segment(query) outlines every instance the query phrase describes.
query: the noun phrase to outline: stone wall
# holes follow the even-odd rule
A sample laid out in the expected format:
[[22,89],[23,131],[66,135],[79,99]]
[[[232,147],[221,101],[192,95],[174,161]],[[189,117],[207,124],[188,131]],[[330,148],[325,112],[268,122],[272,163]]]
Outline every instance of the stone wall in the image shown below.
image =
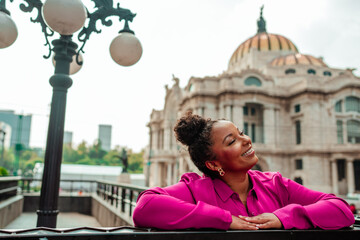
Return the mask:
[[2,229],[19,216],[20,216],[23,210],[23,204],[24,200],[23,196],[18,195],[5,200],[4,200],[0,202],[0,229]]
[[119,208],[117,208],[111,205],[105,201],[95,194],[93,194],[92,197],[92,207],[91,212],[92,216],[96,218],[96,220],[100,223],[102,227],[108,227],[129,226],[133,226],[132,218],[129,215],[127,210],[126,213],[122,213]]

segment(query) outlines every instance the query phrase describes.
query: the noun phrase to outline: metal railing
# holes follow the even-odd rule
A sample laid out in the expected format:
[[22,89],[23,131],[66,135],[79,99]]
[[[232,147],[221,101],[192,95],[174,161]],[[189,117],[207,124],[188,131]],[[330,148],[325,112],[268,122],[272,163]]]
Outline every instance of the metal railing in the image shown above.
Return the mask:
[[262,240],[292,240],[296,239],[303,240],[354,240],[360,238],[360,227],[347,228],[338,230],[321,230],[317,229],[307,230],[265,230],[251,231],[239,230],[225,231],[210,229],[170,231],[164,231],[153,229],[126,227],[104,228],[91,228],[87,227],[68,229],[43,228],[37,228],[11,231],[5,230],[0,230],[0,239],[54,239],[58,240],[77,239],[81,240],[85,239],[92,240],[113,240],[111,239],[131,240],[135,239],[140,240],[158,239],[165,240],[169,239],[176,240],[183,240],[187,239],[196,240]]
[[10,198],[17,195],[18,187],[18,181],[22,178],[20,177],[0,177],[0,201]]
[[[65,195],[76,195],[88,193],[89,194],[96,194],[106,203],[114,207],[115,211],[119,211],[123,214],[125,214],[129,217],[131,217],[135,206],[138,195],[147,188],[129,184],[124,184],[108,181],[83,180],[71,179],[60,179],[60,185],[61,189],[60,196]],[[0,177],[0,200],[4,200],[17,195],[18,194],[24,194],[39,193],[41,184],[41,179],[21,177]]]
[[143,191],[147,189],[147,188],[129,184],[119,184],[108,181],[97,181],[97,195],[101,197],[105,201],[116,208],[120,208],[121,213],[127,213],[131,218],[134,206],[136,205],[136,200],[139,194]]

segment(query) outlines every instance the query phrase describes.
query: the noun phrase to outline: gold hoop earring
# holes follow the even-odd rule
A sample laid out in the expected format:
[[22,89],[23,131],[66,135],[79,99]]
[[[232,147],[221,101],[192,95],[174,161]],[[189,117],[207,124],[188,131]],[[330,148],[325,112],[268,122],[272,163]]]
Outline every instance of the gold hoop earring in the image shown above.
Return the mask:
[[224,176],[225,175],[225,171],[221,168],[219,168],[218,171],[220,176]]

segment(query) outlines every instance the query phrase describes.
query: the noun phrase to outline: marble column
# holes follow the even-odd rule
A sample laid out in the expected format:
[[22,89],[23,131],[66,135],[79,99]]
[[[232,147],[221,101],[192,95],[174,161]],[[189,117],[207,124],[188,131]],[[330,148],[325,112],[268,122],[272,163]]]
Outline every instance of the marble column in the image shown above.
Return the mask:
[[170,150],[170,139],[171,135],[170,124],[167,120],[164,125],[164,137],[163,141],[165,142],[163,144],[164,148],[162,149],[166,150]]
[[152,162],[153,170],[154,174],[152,175],[154,180],[153,182],[153,186],[160,186],[160,180],[159,175],[160,171],[159,166],[160,168],[159,163],[160,162],[155,161],[157,162]]
[[332,190],[334,194],[338,194],[339,193],[338,184],[338,174],[337,163],[336,159],[332,159],[331,162],[332,178],[332,189],[334,190]]
[[225,119],[230,120],[228,121],[233,121],[232,116],[232,105],[225,105]]
[[355,186],[354,169],[354,159],[346,159],[347,171],[346,170],[347,176],[347,182],[348,190],[348,194],[353,194],[355,191]]
[[243,114],[243,104],[237,104],[233,106],[233,122],[241,131],[244,127]]
[[167,186],[171,185],[172,184],[172,180],[173,170],[172,172],[173,168],[173,164],[169,162],[167,164]]
[[264,106],[263,111],[263,133],[264,135],[263,140],[264,138],[264,143],[268,145],[274,145],[275,143],[275,123],[276,125],[275,116],[275,111],[274,107],[268,106]]
[[[180,163],[176,162],[173,167],[173,183],[177,183],[179,180],[178,178],[179,164]],[[176,160],[179,161],[179,159]]]

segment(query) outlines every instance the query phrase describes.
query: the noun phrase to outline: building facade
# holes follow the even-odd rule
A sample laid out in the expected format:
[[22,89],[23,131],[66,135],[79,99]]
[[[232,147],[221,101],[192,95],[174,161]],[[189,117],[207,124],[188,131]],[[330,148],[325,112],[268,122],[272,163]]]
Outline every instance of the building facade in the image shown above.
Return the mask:
[[145,172],[150,186],[164,186],[176,183],[183,172],[192,171],[199,172],[191,161],[186,149],[175,140],[173,129],[177,119],[189,110],[206,118],[219,119],[225,118],[233,122],[245,131],[251,138],[259,160],[255,168],[264,171],[279,171],[285,176],[313,189],[342,195],[360,192],[360,78],[354,75],[350,69],[329,68],[323,59],[300,53],[294,43],[282,35],[268,33],[261,13],[258,22],[258,30],[256,34],[240,44],[231,57],[226,71],[217,76],[199,78],[191,77],[184,88],[179,88],[179,79],[174,77],[174,85],[166,88],[164,110],[152,110],[148,125],[150,134],[150,139],[145,158],[147,168]]
[[64,131],[64,135],[63,142],[64,145],[72,146],[73,140],[73,132],[68,131]]
[[101,145],[102,149],[106,151],[110,151],[111,149],[111,142],[112,130],[112,126],[110,125],[99,125],[98,138],[101,143]]
[[[32,115],[15,114],[15,112],[11,110],[0,110],[0,118],[1,126],[3,126],[5,132],[6,130],[6,137],[9,138],[9,147],[15,147],[16,144],[21,144],[23,148],[28,148],[30,143],[30,135]],[[6,146],[8,146],[7,143]]]

